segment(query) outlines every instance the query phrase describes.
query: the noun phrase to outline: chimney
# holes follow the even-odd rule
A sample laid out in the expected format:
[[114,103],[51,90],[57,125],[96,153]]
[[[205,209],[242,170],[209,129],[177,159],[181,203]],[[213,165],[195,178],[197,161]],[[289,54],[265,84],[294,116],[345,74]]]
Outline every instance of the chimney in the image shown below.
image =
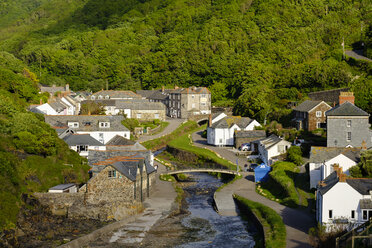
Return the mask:
[[365,140],[363,140],[361,144],[362,151],[363,150],[367,150],[367,145]]
[[176,84],[174,88],[175,89],[179,89],[179,88]]
[[209,121],[208,126],[211,127],[212,125],[212,116],[213,115],[209,114]]
[[346,182],[347,175],[341,172],[340,176],[339,177],[339,182]]
[[40,99],[40,105],[44,104],[43,103],[42,99]]
[[69,84],[66,84],[65,89],[66,92],[69,92],[70,91],[69,86]]
[[340,92],[339,99],[339,105],[340,105],[346,102],[347,101],[353,104],[354,104],[355,96],[354,98],[353,92]]
[[165,89],[165,88],[164,84],[161,89],[161,92],[164,93]]
[[91,115],[91,111],[89,109],[88,111],[88,115]]

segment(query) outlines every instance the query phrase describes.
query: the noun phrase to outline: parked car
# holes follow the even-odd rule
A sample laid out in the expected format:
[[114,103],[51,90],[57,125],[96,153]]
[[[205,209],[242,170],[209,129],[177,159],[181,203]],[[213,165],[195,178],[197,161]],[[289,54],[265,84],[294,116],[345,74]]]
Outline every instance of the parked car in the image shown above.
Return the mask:
[[241,145],[240,148],[241,151],[246,151],[250,150],[250,143],[245,143]]

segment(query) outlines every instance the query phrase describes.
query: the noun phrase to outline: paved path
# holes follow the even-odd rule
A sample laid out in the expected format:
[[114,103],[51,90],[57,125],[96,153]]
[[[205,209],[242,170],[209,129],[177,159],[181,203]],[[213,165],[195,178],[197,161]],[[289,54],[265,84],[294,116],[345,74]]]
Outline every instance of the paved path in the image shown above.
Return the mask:
[[166,171],[165,167],[155,161],[154,163],[158,165],[159,167],[156,177],[156,184],[153,188],[150,197],[145,200],[144,204],[145,208],[144,212],[138,215],[135,220],[125,224],[119,228],[115,230],[100,236],[97,240],[91,241],[87,247],[123,247],[142,242],[146,234],[157,221],[168,216],[176,206],[175,199],[177,195],[171,183],[169,182],[161,181],[158,176],[161,173],[165,173]]
[[[236,194],[246,198],[263,204],[275,210],[279,214],[280,214],[286,227],[287,235],[286,242],[287,240],[287,247],[294,248],[311,247],[309,244],[308,233],[308,229],[316,225],[315,221],[315,217],[308,213],[308,212],[290,208],[268,199],[256,193],[255,189],[254,176],[253,172],[244,172],[243,178],[225,187],[219,192],[216,193],[216,197],[218,202],[230,201],[232,194]],[[201,137],[199,132],[192,135],[194,143],[196,146],[208,148],[218,153],[223,157],[235,163],[237,158],[231,149],[211,146],[207,145],[205,139]],[[244,164],[248,162],[245,157],[239,157],[238,160],[239,166],[243,169]],[[225,210],[230,214],[232,209],[225,206]]]
[[356,59],[361,60],[372,62],[372,60],[364,56],[363,55],[363,50],[358,50],[350,51],[352,50],[349,50],[345,51],[345,53],[346,55]]
[[184,119],[172,118],[167,118],[166,121],[169,122],[169,125],[161,132],[157,134],[153,135],[142,135],[138,140],[140,143],[143,142],[161,137],[161,136],[166,135],[174,131],[181,123],[185,121]]

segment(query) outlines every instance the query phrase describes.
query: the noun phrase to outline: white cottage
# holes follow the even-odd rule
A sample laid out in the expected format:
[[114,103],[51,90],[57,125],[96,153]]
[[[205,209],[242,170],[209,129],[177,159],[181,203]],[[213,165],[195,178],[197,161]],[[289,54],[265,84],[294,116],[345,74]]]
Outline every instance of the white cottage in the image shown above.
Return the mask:
[[291,143],[279,137],[274,134],[273,134],[268,137],[260,140],[254,141],[251,144],[251,150],[254,152],[258,152],[259,156],[264,163],[268,165],[272,165],[275,161],[274,157],[284,154],[285,154],[290,147]]
[[88,134],[70,134],[66,136],[63,139],[69,146],[72,150],[76,151],[80,156],[87,157],[88,155],[88,151],[93,149],[94,150],[99,150],[103,151],[106,150],[106,146],[97,140],[92,137]]
[[219,146],[234,146],[234,135],[235,131],[239,131],[243,130],[245,131],[254,130],[254,126],[262,126],[258,122],[247,117],[234,116],[228,117],[226,116],[221,119],[222,115],[218,115],[216,119],[210,123],[207,129],[207,140],[208,144]]
[[327,231],[343,229],[350,229],[365,222],[372,217],[372,179],[352,178],[347,178],[347,175],[342,173],[342,168],[335,168],[337,169],[324,180],[320,182],[316,195],[316,218],[319,224],[325,225]]
[[354,166],[359,162],[360,158],[360,153],[361,149],[357,148],[348,148],[326,147],[316,147],[311,147],[309,164],[310,182],[310,188],[316,188],[319,181],[323,180],[331,174],[334,170],[334,165],[339,165],[343,170],[345,174],[349,175],[349,169]]

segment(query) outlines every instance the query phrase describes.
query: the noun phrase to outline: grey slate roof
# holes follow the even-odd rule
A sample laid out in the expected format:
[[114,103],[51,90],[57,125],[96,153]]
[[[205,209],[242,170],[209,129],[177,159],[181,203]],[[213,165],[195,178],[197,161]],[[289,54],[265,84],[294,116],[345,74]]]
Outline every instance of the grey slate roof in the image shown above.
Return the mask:
[[372,178],[358,178],[354,179],[346,179],[346,182],[357,191],[361,194],[364,195],[370,195],[370,191],[372,190]]
[[320,147],[312,146],[311,149],[310,154],[310,158],[309,162],[312,163],[321,163],[325,161],[327,161],[339,155],[339,154],[343,154],[344,155],[350,159],[355,162],[358,162],[360,158],[360,154],[361,150],[360,148],[354,148],[334,147]]
[[372,200],[370,199],[362,199],[358,202],[360,202],[360,209],[372,209]]
[[116,102],[116,100],[112,100],[110,99],[106,100],[106,99],[99,100],[95,99],[96,100],[85,100],[80,103],[82,104],[86,104],[94,102],[95,103],[99,103],[105,106],[115,106]]
[[50,190],[64,190],[69,188],[75,186],[75,184],[71,183],[67,184],[63,184],[57,185],[49,189]]
[[66,91],[66,88],[61,86],[62,87],[58,86],[42,86],[44,85],[40,86],[40,92],[47,92],[51,94],[52,95],[53,95],[57,92],[62,92]]
[[59,113],[60,112],[61,112],[68,107],[62,102],[63,101],[58,100],[50,103],[49,104],[55,111]]
[[[68,126],[68,122],[79,122],[79,128],[71,128],[72,130],[77,131],[84,131],[88,132],[95,131],[99,131],[103,132],[110,131],[130,131],[126,127],[121,124],[121,121],[124,120],[124,117],[120,115],[111,116],[101,115],[47,115],[44,120],[53,127],[60,125]],[[110,122],[110,128],[99,128],[99,122]]]
[[295,111],[306,112],[310,111],[312,109],[321,103],[323,101],[315,101],[307,100],[303,102],[295,108],[294,109]]
[[97,146],[104,146],[104,144],[103,144],[89,135],[90,134],[72,134],[63,138],[64,141],[70,146],[82,145]]
[[119,135],[117,135],[115,136],[105,144],[108,146],[111,146],[109,145],[116,146],[123,146],[134,145],[136,142],[125,138]]
[[211,126],[213,128],[220,128],[224,129],[225,128],[229,128],[235,124],[236,124],[241,128],[243,129],[249,125],[253,120],[248,117],[232,116],[227,116],[218,121],[213,123]]
[[[266,148],[264,149],[268,149],[272,147],[278,143],[284,140],[284,139],[281,138],[274,134],[272,134],[268,137],[260,140],[258,141]],[[287,141],[286,141],[286,142],[290,143]]]
[[91,95],[90,98],[93,96],[96,98],[94,99],[98,99],[99,96],[102,96],[104,100],[106,96],[109,96],[109,98],[123,99],[127,99],[142,98],[141,96],[131,91],[127,91],[109,90],[101,90]]
[[323,195],[331,189],[339,180],[336,171],[334,171],[327,177],[323,180],[325,186],[321,187],[318,189],[321,195]]
[[369,116],[369,114],[348,101],[346,101],[346,102],[333,108],[325,113],[328,116]]
[[151,151],[147,150],[142,150],[138,151],[134,150],[108,150],[104,151],[94,150],[89,150],[88,153],[88,162],[91,167],[93,167],[98,163],[109,159],[115,157],[138,157],[145,158],[145,160],[150,160],[151,155]]
[[143,160],[140,160],[136,161],[125,161],[117,162],[110,165],[122,174],[132,181],[136,181],[137,173],[137,169],[139,166],[141,172],[143,168]]
[[145,99],[141,99],[140,101],[136,101],[118,100],[116,102],[116,108],[118,109],[122,109],[141,110],[164,110],[165,112],[165,106],[163,103],[159,102],[149,102],[149,101]]
[[266,137],[266,133],[265,130],[253,130],[251,131],[238,131],[235,133],[235,137],[238,138],[264,138]]

